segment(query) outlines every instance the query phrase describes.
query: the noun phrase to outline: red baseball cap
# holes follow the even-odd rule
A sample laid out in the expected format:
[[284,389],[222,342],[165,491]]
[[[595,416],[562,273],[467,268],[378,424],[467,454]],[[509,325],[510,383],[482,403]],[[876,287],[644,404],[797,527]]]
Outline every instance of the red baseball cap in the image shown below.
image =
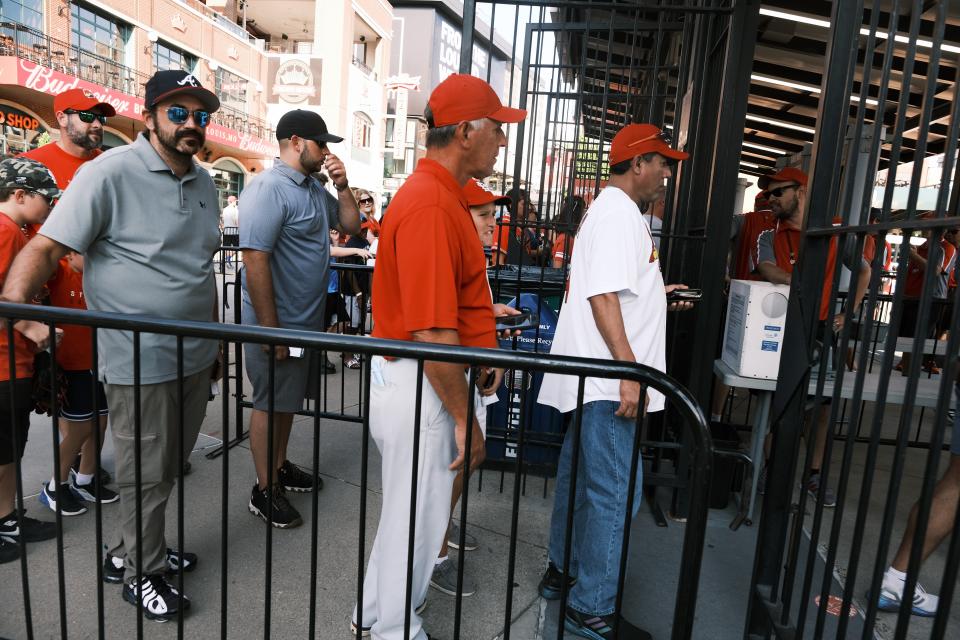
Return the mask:
[[81,111],[89,110],[95,107],[99,107],[103,115],[110,117],[117,115],[114,107],[107,103],[98,100],[94,94],[88,90],[79,88],[75,88],[63,92],[55,96],[53,106],[54,112],[61,112],[70,109]]
[[497,205],[503,205],[511,203],[509,196],[498,196],[484,184],[478,180],[474,179],[469,179],[463,189],[465,195],[469,206],[481,206],[492,202]]
[[452,74],[437,86],[431,94],[428,103],[433,115],[433,124],[435,128],[456,124],[460,122],[487,118],[504,123],[514,123],[525,120],[527,111],[504,106],[491,86],[485,81],[470,75],[462,74]]
[[768,199],[764,191],[762,191],[757,194],[755,198],[754,209],[756,211],[765,211],[770,210],[770,204]]
[[668,136],[657,127],[651,124],[640,124],[634,123],[624,127],[613,138],[609,155],[609,161],[611,166],[632,158],[636,156],[654,152],[673,160],[681,161],[689,158],[689,154],[674,149],[669,146],[670,141]]
[[758,185],[762,190],[766,190],[771,183],[782,182],[794,182],[800,185],[807,185],[808,181],[807,175],[802,171],[793,167],[787,167],[779,170],[776,174],[760,176],[758,180]]

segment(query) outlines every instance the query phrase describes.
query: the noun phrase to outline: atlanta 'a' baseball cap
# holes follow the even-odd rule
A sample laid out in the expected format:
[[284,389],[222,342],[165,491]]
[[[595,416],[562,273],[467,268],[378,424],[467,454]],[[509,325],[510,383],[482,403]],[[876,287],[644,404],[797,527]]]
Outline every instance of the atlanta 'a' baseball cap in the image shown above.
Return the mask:
[[214,93],[203,87],[199,81],[194,75],[183,70],[162,70],[156,72],[147,82],[145,86],[145,105],[149,108],[154,107],[158,102],[176,95],[191,95],[197,98],[209,112],[216,112],[220,107],[220,101]]

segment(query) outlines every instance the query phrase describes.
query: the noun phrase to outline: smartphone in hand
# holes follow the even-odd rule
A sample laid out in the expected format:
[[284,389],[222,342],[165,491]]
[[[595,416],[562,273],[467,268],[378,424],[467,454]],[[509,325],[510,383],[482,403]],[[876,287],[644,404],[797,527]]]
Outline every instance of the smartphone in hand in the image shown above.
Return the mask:
[[527,330],[537,327],[539,323],[538,315],[530,312],[523,312],[516,315],[507,315],[495,317],[497,332],[508,331]]
[[666,294],[667,299],[669,302],[690,301],[699,301],[702,297],[702,289],[676,289]]

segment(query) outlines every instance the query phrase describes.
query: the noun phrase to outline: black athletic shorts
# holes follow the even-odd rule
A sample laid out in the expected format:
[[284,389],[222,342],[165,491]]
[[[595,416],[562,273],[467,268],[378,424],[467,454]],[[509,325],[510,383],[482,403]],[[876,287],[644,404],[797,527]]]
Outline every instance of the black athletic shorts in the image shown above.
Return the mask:
[[65,370],[66,388],[65,401],[60,408],[60,416],[69,421],[88,421],[94,417],[93,389],[96,384],[97,400],[97,408],[99,415],[108,415],[108,409],[103,384],[96,379],[92,371],[88,370]]
[[[30,421],[30,414],[35,406],[32,396],[32,379],[18,379],[13,382],[13,393],[11,397],[11,385],[9,381],[0,381],[0,465],[10,464],[21,458],[25,449]],[[11,415],[12,404],[16,415]],[[16,438],[16,451],[13,445]]]

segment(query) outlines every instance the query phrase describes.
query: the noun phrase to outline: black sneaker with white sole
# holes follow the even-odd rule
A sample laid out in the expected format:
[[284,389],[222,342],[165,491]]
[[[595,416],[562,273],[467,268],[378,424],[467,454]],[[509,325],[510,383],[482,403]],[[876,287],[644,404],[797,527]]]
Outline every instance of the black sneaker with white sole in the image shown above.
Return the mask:
[[270,521],[270,505],[272,500],[272,526],[283,529],[296,527],[302,525],[302,519],[298,511],[289,503],[282,486],[273,486],[272,495],[269,488],[261,490],[256,482],[253,487],[251,496],[248,506],[250,512],[266,521]]
[[[564,577],[563,573],[552,562],[548,562],[548,567],[541,579],[538,588],[539,593],[545,600],[556,600],[560,598],[563,589]],[[571,588],[577,581],[577,576],[570,576],[566,578],[567,589]]]
[[[307,472],[303,469],[286,459],[278,470],[277,480],[287,491],[298,492],[309,492],[313,490],[313,484],[314,476]],[[323,488],[323,480],[317,474],[316,479],[318,491]]]
[[102,482],[98,485],[96,479],[92,482],[88,484],[77,484],[77,473],[71,469],[70,476],[70,486],[74,493],[82,500],[88,502],[95,502],[99,501],[102,504],[108,504],[113,503],[119,500],[119,494],[105,486]]
[[23,511],[17,517],[16,510],[0,518],[0,538],[15,544],[23,542],[37,542],[51,539],[57,536],[56,524],[27,517]]
[[[125,568],[124,567],[124,559],[107,553],[104,559],[103,566],[103,581],[109,583],[118,584],[123,582]],[[175,574],[178,572],[181,553],[171,548],[166,548],[167,574]],[[189,552],[183,552],[182,556],[184,563],[184,572],[190,572],[194,570],[198,562],[198,558],[196,554]]]
[[[366,626],[366,625],[361,628],[361,637],[369,637],[372,629],[372,625]],[[416,607],[415,611],[419,616],[424,611],[427,605],[427,601],[425,598],[422,603]],[[357,631],[356,622],[351,619],[350,626],[350,632],[353,637],[356,637]],[[428,639],[430,637],[428,633]]]
[[63,483],[59,484],[56,490],[49,490],[49,482],[45,482],[39,495],[39,501],[55,513],[59,509],[62,516],[76,516],[87,512],[87,507],[83,505],[80,499],[71,489],[70,483]]
[[2,538],[0,538],[0,564],[12,562],[20,558],[20,548],[18,544],[11,542],[9,542]]
[[138,585],[135,580],[125,583],[122,592],[123,600],[141,608],[148,619],[162,621],[172,620],[176,618],[181,608],[185,613],[190,607],[190,600],[181,594],[161,575],[152,575],[144,576]]

